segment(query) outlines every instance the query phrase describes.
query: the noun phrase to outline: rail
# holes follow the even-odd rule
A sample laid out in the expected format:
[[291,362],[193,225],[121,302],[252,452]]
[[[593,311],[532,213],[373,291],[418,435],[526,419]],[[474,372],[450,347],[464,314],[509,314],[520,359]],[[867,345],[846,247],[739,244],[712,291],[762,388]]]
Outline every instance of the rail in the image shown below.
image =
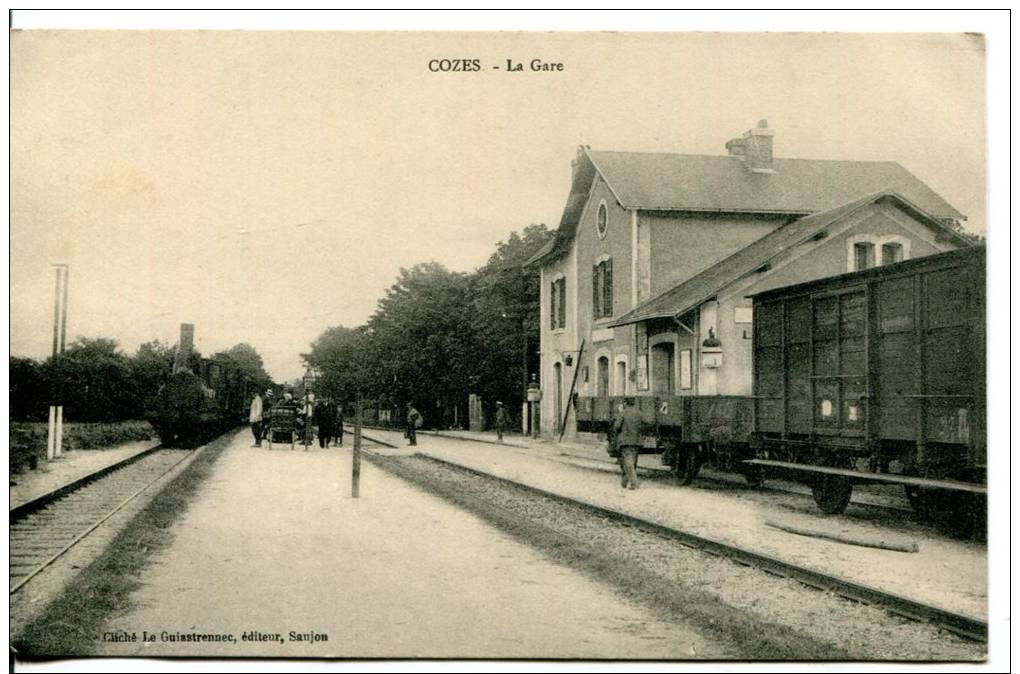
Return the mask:
[[[20,505],[10,511],[9,519],[10,527],[11,564],[9,569],[10,585],[9,595],[13,595],[39,574],[67,553],[156,482],[183,462],[197,454],[192,451],[182,452],[180,459],[171,454],[166,462],[158,460],[165,448],[157,446],[97,471]],[[74,494],[87,494],[86,499],[94,496],[95,512],[89,513],[87,506],[75,514],[85,515],[83,523],[54,528],[55,520],[43,517],[46,507]],[[105,480],[112,479],[127,467],[147,461],[153,461],[154,473],[142,472],[140,486],[130,481],[128,495],[110,507],[105,504],[109,494],[103,489]],[[28,569],[25,573],[15,572],[15,565]],[[42,520],[34,527],[32,520],[35,514]],[[25,527],[20,531],[15,531],[14,526]]]

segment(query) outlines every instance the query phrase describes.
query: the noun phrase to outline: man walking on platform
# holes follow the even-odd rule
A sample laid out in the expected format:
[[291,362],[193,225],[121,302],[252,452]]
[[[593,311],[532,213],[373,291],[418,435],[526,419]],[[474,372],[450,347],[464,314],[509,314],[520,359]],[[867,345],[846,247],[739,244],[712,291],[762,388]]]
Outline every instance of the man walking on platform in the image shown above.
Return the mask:
[[260,394],[256,392],[251,402],[249,417],[251,428],[255,441],[254,447],[261,447],[263,419],[263,400]]
[[503,442],[503,435],[509,426],[510,422],[509,415],[502,403],[503,402],[497,401],[496,405],[497,407],[495,417],[495,426],[498,442],[502,444]]
[[624,407],[619,417],[615,420],[613,439],[616,443],[620,454],[619,459],[622,473],[621,486],[630,489],[638,489],[638,480],[636,471],[638,458],[643,439],[643,424],[633,397],[626,397],[624,403]]
[[407,437],[409,441],[409,446],[416,446],[416,431],[422,424],[422,418],[419,412],[415,409],[411,403],[407,403],[406,429]]
[[262,404],[262,421],[259,429],[260,433],[258,441],[256,446],[261,446],[261,440],[265,438],[269,430],[271,423],[271,409],[275,403],[273,389],[267,389]]
[[335,411],[335,406],[332,402],[331,398],[327,397],[316,405],[313,414],[314,421],[318,428],[318,437],[320,448],[328,448],[334,433]]

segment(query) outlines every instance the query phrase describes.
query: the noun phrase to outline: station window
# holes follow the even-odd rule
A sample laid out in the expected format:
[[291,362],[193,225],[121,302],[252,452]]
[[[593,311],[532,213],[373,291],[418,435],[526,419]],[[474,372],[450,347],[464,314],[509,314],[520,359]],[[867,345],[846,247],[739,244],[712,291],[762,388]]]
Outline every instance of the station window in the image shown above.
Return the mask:
[[593,266],[592,289],[593,293],[592,297],[593,313],[594,319],[613,316],[613,268],[612,259],[607,259]]
[[598,207],[596,217],[596,222],[597,232],[600,239],[604,239],[608,230],[608,215],[607,206],[603,200]]
[[566,285],[565,278],[561,277],[551,283],[550,288],[550,328],[553,330],[566,327]]
[[899,243],[886,243],[882,245],[882,265],[899,262],[903,260],[903,245]]
[[853,271],[860,271],[871,268],[875,266],[875,247],[873,243],[869,242],[859,242],[854,244],[854,267]]

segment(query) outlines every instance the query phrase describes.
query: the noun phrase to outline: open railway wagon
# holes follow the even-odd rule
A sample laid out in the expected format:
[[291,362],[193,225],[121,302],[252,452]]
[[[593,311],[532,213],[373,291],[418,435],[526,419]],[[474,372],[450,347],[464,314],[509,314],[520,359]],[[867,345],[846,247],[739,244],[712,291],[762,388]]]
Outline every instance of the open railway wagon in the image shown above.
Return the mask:
[[[749,398],[742,396],[635,396],[635,402],[646,428],[645,442],[641,454],[660,454],[662,463],[671,467],[677,482],[688,485],[696,476],[702,464],[707,463],[721,469],[743,473],[749,482],[756,483],[761,479],[761,469],[743,463],[754,456],[748,442],[753,429],[752,422],[753,405]],[[623,404],[624,396],[583,397],[577,395],[575,402],[578,432],[611,434],[613,422]]]
[[985,248],[974,247],[768,291],[754,296],[754,433],[752,439],[756,454],[750,465],[792,474],[808,481],[819,506],[825,513],[840,513],[848,504],[854,483],[902,483],[914,508],[923,513],[930,511],[978,512],[986,496]]

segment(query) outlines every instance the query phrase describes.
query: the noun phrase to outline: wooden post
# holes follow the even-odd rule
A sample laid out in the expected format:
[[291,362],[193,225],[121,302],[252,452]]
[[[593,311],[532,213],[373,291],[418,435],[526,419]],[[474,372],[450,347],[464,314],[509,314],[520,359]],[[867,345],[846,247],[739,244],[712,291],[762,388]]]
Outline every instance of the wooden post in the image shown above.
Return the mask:
[[352,463],[352,498],[359,498],[360,468],[361,439],[362,419],[362,402],[360,393],[357,398],[355,420]]
[[566,403],[563,417],[560,428],[559,440],[561,443],[565,433],[565,427],[573,400],[573,396],[579,372],[581,368],[582,358],[584,352],[586,340],[582,339],[580,345],[576,364],[569,394]]
[[[61,316],[60,326],[59,349],[60,355],[65,352],[67,325],[68,299],[69,269],[69,265],[63,265],[63,282]],[[59,458],[63,453],[63,390],[58,390],[58,405],[56,411],[56,432],[55,453]]]

